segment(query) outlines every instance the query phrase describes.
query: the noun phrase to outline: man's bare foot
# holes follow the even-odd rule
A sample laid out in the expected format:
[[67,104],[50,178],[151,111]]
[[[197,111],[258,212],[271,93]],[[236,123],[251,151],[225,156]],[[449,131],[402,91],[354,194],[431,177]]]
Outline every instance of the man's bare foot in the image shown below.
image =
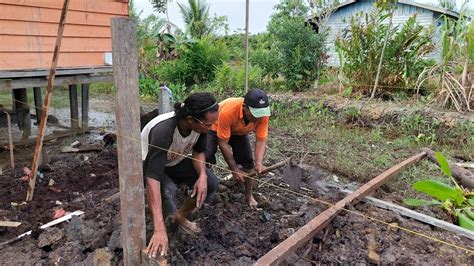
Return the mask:
[[201,231],[201,230],[198,224],[194,222],[192,222],[187,219],[183,217],[179,214],[178,213],[176,214],[170,215],[170,218],[173,223],[178,224],[181,229],[187,233],[193,235],[199,234]]
[[247,201],[250,208],[253,209],[257,209],[258,204],[256,200],[254,199],[253,195],[251,195],[247,197]]
[[201,231],[201,229],[197,223],[189,221],[190,220],[185,219],[184,223],[180,223],[179,225],[182,230],[191,235],[195,235],[200,233]]

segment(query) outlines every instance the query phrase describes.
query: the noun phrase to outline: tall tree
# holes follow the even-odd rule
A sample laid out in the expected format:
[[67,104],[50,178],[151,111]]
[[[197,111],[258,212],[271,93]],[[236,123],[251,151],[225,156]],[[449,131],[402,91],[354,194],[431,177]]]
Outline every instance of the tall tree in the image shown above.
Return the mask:
[[210,34],[212,30],[210,26],[209,11],[209,4],[207,4],[205,0],[188,0],[188,5],[183,5],[179,3],[178,4],[189,34],[194,38],[201,38],[202,36]]

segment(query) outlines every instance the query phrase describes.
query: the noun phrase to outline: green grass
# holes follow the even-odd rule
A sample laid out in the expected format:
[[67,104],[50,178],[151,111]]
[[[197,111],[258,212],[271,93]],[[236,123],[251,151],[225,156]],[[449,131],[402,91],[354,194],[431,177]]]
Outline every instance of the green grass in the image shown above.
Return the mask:
[[[434,150],[441,151],[447,156],[458,155],[471,156],[474,145],[471,137],[472,127],[461,127],[447,131],[441,131],[432,124],[425,121],[420,117],[401,119],[401,124],[395,124],[391,126],[378,126],[370,128],[345,124],[348,113],[336,114],[331,112],[320,103],[303,104],[299,103],[273,103],[273,115],[271,120],[272,136],[269,143],[270,150],[290,150],[302,152],[309,151],[317,155],[313,158],[313,162],[337,173],[341,173],[350,179],[360,182],[366,182],[390,167],[418,152],[423,147],[428,147]],[[436,166],[427,160],[423,161],[405,171],[396,180],[389,183],[394,189],[408,193],[413,182],[420,179],[433,178],[444,180]],[[420,137],[420,132],[424,132],[427,137],[434,133],[434,139]],[[356,120],[358,117],[350,113],[351,120]],[[271,155],[277,151],[269,151]]]

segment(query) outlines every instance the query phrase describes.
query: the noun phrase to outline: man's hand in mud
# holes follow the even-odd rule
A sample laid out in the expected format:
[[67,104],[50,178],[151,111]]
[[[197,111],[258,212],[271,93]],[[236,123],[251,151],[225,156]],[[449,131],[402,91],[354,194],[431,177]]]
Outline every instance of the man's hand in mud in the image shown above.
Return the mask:
[[257,175],[262,175],[262,172],[265,168],[263,164],[259,163],[257,163],[255,167],[255,171],[259,174]]
[[242,183],[244,182],[244,177],[248,174],[246,173],[241,170],[237,168],[238,169],[232,170],[232,174],[235,179],[239,182]]
[[163,257],[167,256],[168,246],[168,240],[166,230],[165,228],[164,230],[154,231],[152,238],[151,238],[147,248],[147,255],[151,258],[155,258],[157,254]]
[[191,196],[192,197],[196,196],[196,207],[199,208],[201,207],[205,200],[207,196],[207,176],[205,175],[201,175],[198,179],[194,185],[193,190]]

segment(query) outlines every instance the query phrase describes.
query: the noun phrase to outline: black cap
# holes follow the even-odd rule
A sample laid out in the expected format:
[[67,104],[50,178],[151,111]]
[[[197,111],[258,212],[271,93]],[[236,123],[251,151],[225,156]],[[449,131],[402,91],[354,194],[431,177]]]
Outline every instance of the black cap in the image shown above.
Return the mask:
[[253,116],[258,118],[261,117],[266,116],[270,116],[269,100],[266,92],[260,89],[253,89],[246,93],[244,97],[244,102],[249,108]]

